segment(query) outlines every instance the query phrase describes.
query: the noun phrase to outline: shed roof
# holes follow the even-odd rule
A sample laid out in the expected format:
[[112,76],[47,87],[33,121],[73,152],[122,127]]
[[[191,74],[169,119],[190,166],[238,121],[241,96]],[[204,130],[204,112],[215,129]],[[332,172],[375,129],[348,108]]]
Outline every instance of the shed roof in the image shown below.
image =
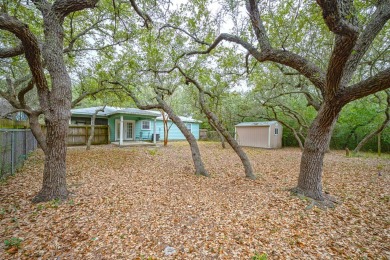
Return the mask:
[[266,121],[264,122],[243,122],[236,125],[235,125],[236,127],[253,126],[269,126],[279,123],[276,121]]

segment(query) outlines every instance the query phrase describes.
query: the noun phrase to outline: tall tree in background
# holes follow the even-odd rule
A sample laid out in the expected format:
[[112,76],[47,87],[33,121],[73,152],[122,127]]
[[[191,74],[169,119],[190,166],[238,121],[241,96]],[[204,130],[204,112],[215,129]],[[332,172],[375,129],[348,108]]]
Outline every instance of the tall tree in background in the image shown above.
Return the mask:
[[334,36],[333,48],[325,70],[297,52],[288,51],[283,44],[281,49],[273,47],[268,34],[258,7],[258,2],[254,0],[247,0],[246,6],[253,32],[257,40],[258,48],[239,36],[228,34],[220,34],[210,46],[204,51],[195,51],[186,53],[186,55],[203,54],[208,54],[223,41],[228,41],[241,45],[259,62],[273,62],[292,68],[308,79],[321,93],[323,100],[316,117],[311,125],[305,140],[304,150],[302,156],[298,184],[294,191],[320,201],[328,201],[329,197],[323,192],[322,185],[323,159],[329,145],[331,135],[341,109],[348,103],[390,87],[390,68],[384,68],[373,76],[369,76],[359,80],[353,77],[362,59],[369,49],[371,45],[386,24],[390,17],[390,0],[379,0],[371,9],[364,12],[365,24],[359,27],[359,17],[354,6],[354,0],[317,0],[325,23],[329,30]]

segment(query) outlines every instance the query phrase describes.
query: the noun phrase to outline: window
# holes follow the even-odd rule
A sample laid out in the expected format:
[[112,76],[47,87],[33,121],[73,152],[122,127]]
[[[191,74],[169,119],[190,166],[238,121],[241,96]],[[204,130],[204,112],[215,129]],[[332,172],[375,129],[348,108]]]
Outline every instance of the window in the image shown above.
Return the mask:
[[192,124],[190,123],[185,123],[186,128],[191,132]]
[[145,121],[147,120],[141,122],[141,130],[150,130],[150,121]]
[[274,133],[276,135],[278,135],[278,128],[275,128]]

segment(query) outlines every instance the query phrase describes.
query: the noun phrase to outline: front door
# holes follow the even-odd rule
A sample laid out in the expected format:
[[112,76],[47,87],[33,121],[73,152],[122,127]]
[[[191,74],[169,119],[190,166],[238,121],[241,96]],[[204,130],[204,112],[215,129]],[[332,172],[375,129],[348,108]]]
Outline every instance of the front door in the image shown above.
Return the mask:
[[[123,140],[134,140],[134,121],[126,120],[124,120],[123,123]],[[120,138],[120,120],[116,120],[116,140],[119,140]]]

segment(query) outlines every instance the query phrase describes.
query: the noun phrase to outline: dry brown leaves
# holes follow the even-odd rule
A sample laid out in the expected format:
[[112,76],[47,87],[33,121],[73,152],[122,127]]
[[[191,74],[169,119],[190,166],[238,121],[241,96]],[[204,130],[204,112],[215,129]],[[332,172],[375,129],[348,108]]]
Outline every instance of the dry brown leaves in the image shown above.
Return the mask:
[[[245,180],[242,164],[231,149],[221,149],[218,143],[199,143],[207,169],[212,174],[211,178],[194,176],[189,147],[182,141],[165,147],[153,148],[119,148],[112,146],[95,146],[88,152],[82,147],[68,149],[68,189],[73,193],[69,201],[60,204],[55,201],[36,205],[29,202],[40,188],[44,158],[42,152],[36,152],[27,162],[19,173],[0,186],[0,259],[50,259],[154,259],[249,259],[257,252],[266,252],[270,259],[301,258],[389,258],[390,212],[389,202],[390,162],[384,159],[346,158],[342,152],[332,152],[325,157],[324,186],[325,190],[342,200],[342,204],[333,209],[321,210],[315,207],[309,210],[305,209],[309,202],[290,195],[288,189],[296,184],[300,158],[300,150],[287,148],[279,150],[246,149],[258,177],[256,181]],[[7,252],[3,241],[12,237],[23,238],[20,249]],[[166,257],[163,251],[168,246],[175,248],[177,253]]]

